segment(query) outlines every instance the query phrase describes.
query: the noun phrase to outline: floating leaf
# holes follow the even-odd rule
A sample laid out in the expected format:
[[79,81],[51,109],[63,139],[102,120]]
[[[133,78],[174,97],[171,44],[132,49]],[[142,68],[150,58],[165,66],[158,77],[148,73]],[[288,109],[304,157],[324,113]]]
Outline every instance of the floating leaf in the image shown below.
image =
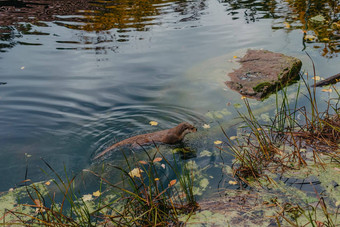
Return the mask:
[[26,68],[24,67],[23,65],[20,69],[22,70]]
[[217,140],[213,142],[215,143],[214,144],[218,145],[223,143],[221,142],[223,141]]
[[165,165],[166,164],[161,164],[161,166],[164,170],[166,168]]
[[87,201],[91,201],[93,198],[91,194],[87,194],[82,196],[82,199],[85,203]]
[[204,124],[202,127],[205,129],[209,129],[210,127],[210,125],[208,124]]
[[261,128],[257,128],[257,131],[261,131],[263,129]]
[[231,179],[228,183],[231,185],[236,185],[237,183],[237,181],[231,181]]
[[158,124],[159,123],[155,121],[151,121],[148,123],[152,126],[157,126]]
[[237,56],[233,56],[234,59],[239,58]]
[[99,190],[95,192],[93,192],[93,196],[98,197],[102,194],[101,193]]
[[14,189],[12,188],[10,188],[9,191],[10,192],[14,191]]
[[322,41],[327,41],[325,42],[329,41],[329,38],[323,38]]
[[144,171],[139,168],[135,168],[129,172],[129,174],[133,179],[133,177],[137,177],[140,178],[141,177],[141,173],[144,172]]
[[237,103],[233,105],[235,106],[233,107],[237,108],[241,108],[243,106],[241,104]]
[[159,178],[156,178],[153,180],[158,181],[159,181]]
[[331,93],[332,91],[332,89],[330,88],[328,89],[322,89],[323,92],[327,92]]
[[321,77],[319,76],[315,76],[313,77],[312,78],[312,79],[317,81],[321,80]]
[[241,97],[242,101],[243,100],[247,98],[244,96]]
[[145,161],[139,161],[140,164],[146,165],[148,163]]
[[168,186],[170,187],[176,184],[176,179],[170,181]]
[[230,140],[234,140],[237,139],[237,136],[232,136],[231,135]]
[[51,183],[52,182],[49,181],[45,182],[45,185],[49,186]]
[[160,157],[158,157],[154,159],[153,162],[156,163],[154,162],[159,162],[163,159]]

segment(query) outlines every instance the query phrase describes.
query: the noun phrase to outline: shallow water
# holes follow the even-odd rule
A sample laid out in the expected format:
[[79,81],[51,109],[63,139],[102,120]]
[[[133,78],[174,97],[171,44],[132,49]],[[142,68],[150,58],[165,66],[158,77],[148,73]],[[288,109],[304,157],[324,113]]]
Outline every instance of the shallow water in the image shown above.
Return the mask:
[[[93,156],[112,143],[136,134],[172,127],[183,121],[189,121],[197,126],[205,143],[193,143],[196,150],[213,149],[213,139],[223,139],[223,132],[217,132],[206,139],[202,126],[205,122],[215,126],[222,122],[231,122],[238,115],[232,104],[241,102],[240,95],[227,89],[223,83],[227,78],[226,73],[232,69],[227,60],[235,61],[234,56],[248,48],[263,48],[295,56],[303,56],[304,69],[311,72],[311,65],[303,51],[308,51],[317,66],[317,74],[327,77],[338,73],[339,32],[335,31],[330,41],[303,42],[303,22],[284,1],[271,6],[265,1],[218,1],[214,0],[188,1],[89,1],[85,0],[45,1],[0,1],[0,82],[8,83],[0,86],[0,192],[17,185],[24,179],[26,163],[30,164],[27,172],[32,180],[47,179],[40,169],[43,165],[40,156],[51,164],[58,172],[62,172],[64,165],[72,172],[77,173],[91,165]],[[209,113],[224,110],[224,114],[209,118]],[[289,29],[284,23],[287,18],[293,18]],[[148,125],[151,120],[159,122],[157,127]],[[272,105],[269,99],[257,106]],[[201,157],[200,164],[205,164]],[[114,156],[109,158],[114,162]]]

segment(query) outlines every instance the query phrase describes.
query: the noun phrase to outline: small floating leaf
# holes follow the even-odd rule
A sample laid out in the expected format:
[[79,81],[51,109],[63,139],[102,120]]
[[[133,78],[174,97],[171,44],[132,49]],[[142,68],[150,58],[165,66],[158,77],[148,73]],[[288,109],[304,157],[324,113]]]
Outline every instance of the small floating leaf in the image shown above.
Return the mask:
[[165,164],[161,164],[161,166],[164,170],[165,168]]
[[214,144],[218,145],[223,143],[221,142],[223,141],[217,140],[213,142],[215,143]]
[[327,92],[331,93],[332,91],[332,89],[330,88],[328,89],[322,89],[323,92]]
[[237,139],[237,136],[232,136],[231,135],[230,140],[234,140]]
[[242,100],[247,98],[244,96],[241,97]]
[[154,162],[159,162],[163,159],[160,157],[158,157],[154,159],[153,162],[156,163]]
[[93,198],[91,194],[85,194],[87,195],[83,195],[82,198],[82,199],[84,202],[92,200]]
[[317,81],[321,80],[320,76],[316,76],[312,77],[312,79]]
[[235,106],[233,107],[237,108],[241,108],[243,106],[241,104],[237,103],[233,105]]
[[210,127],[210,125],[208,124],[204,124],[202,127],[205,129],[209,129]]
[[159,181],[159,178],[156,178],[153,180],[158,181]]
[[51,183],[52,182],[49,181],[45,182],[45,185],[49,186]]
[[239,58],[237,56],[233,56],[234,59]]
[[170,181],[168,186],[170,187],[176,184],[176,179]]
[[146,165],[148,163],[145,161],[139,161],[140,164]]
[[93,192],[93,196],[98,197],[102,194],[101,193],[99,190],[95,192]]
[[24,70],[26,68],[23,66],[19,69]]
[[329,38],[323,38],[322,41],[329,41]]
[[159,123],[155,121],[151,121],[148,123],[152,126],[157,126],[158,124]]
[[237,183],[237,181],[231,181],[231,179],[228,183],[231,185],[236,185]]
[[141,177],[141,173],[144,172],[144,171],[139,168],[135,168],[129,172],[129,174],[133,179],[133,177],[137,177],[140,178]]

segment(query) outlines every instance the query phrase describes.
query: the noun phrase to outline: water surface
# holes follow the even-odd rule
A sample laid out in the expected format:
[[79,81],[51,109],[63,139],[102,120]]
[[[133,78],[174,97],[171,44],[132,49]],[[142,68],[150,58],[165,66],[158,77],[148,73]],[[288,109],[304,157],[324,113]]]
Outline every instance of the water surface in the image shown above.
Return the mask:
[[[4,1],[0,0],[0,82],[8,83],[0,86],[0,192],[17,185],[24,179],[26,162],[29,164],[29,177],[34,180],[47,179],[40,169],[43,165],[41,157],[50,163],[58,172],[62,172],[64,165],[72,172],[77,173],[91,165],[93,155],[115,142],[133,135],[173,127],[184,120],[196,125],[200,132],[204,132],[202,125],[207,122],[213,126],[221,122],[231,121],[237,117],[233,104],[241,101],[239,94],[228,90],[223,83],[231,66],[222,67],[242,50],[249,48],[263,48],[295,56],[305,56],[304,50],[311,55],[317,67],[317,74],[326,77],[338,73],[340,34],[336,24],[339,20],[339,1],[312,1],[322,4],[322,11],[315,11],[314,4],[308,7],[297,1],[235,1],[202,0],[198,1],[142,1],[99,1],[76,0],[45,1],[33,0]],[[310,16],[321,14],[330,22],[317,29],[306,22],[306,8]],[[220,132],[207,138],[201,134],[205,143],[197,143],[195,150],[214,149],[213,141],[224,137]],[[209,118],[209,112],[224,111],[221,117]],[[303,58],[305,70],[311,70],[308,58]],[[314,35],[315,40],[305,40],[306,34]],[[159,122],[157,127],[148,125],[151,120]],[[270,105],[270,100],[259,104],[263,106]],[[114,162],[115,158],[110,156],[110,161]]]

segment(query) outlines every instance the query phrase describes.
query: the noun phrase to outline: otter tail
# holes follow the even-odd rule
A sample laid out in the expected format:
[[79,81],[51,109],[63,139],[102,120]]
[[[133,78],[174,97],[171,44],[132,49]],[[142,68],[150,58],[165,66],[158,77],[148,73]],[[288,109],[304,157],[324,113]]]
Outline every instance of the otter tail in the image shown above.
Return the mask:
[[114,149],[118,146],[119,146],[119,143],[117,143],[109,147],[94,157],[94,159],[97,159],[103,156],[110,151]]

